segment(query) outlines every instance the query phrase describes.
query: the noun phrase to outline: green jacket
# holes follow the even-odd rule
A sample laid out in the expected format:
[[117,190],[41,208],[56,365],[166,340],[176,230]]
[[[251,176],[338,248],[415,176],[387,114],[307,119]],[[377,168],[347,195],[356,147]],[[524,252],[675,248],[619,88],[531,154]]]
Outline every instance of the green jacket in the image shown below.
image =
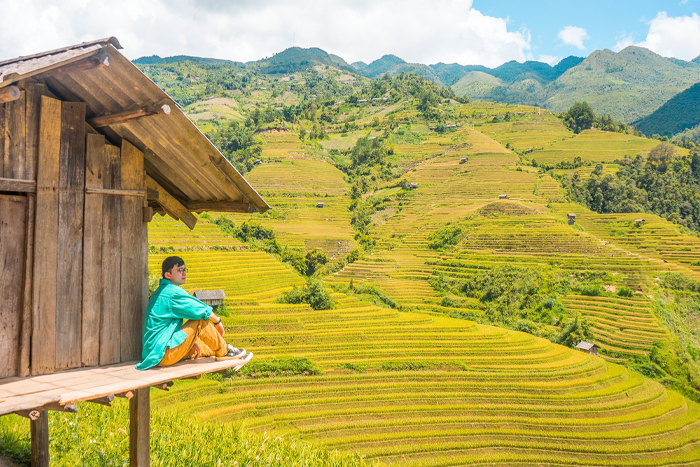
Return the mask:
[[173,348],[183,343],[188,335],[180,329],[184,319],[209,319],[212,308],[196,298],[191,296],[184,290],[165,279],[161,279],[158,288],[150,298],[147,309],[143,332],[143,344],[142,357],[143,361],[135,366],[140,370],[145,370],[155,366],[160,362],[165,354],[166,348]]

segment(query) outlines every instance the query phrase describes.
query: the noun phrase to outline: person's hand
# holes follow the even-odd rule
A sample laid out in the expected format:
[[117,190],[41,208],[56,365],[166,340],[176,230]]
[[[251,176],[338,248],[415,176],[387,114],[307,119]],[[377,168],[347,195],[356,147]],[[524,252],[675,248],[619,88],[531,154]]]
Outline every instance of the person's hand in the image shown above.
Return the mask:
[[216,330],[219,332],[222,337],[224,336],[225,332],[224,328],[222,323],[220,323],[215,325]]
[[198,359],[200,355],[200,351],[201,352],[199,347],[198,344],[194,343],[192,350],[193,354],[193,359]]

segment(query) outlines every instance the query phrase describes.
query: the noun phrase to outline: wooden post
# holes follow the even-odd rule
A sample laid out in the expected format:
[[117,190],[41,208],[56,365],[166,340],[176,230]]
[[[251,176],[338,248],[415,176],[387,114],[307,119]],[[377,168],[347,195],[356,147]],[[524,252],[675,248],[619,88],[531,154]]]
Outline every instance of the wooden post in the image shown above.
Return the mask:
[[146,387],[135,390],[135,395],[129,400],[130,406],[130,467],[150,467],[150,388]]
[[30,421],[31,445],[31,467],[49,467],[49,437],[48,412],[44,410],[40,410],[38,419]]
[[58,246],[58,219],[59,197],[58,191],[61,124],[61,102],[42,95],[41,102],[41,120],[39,130],[39,150],[38,154],[35,235],[33,277],[31,364],[31,375],[49,374],[55,371],[56,333],[56,309]]

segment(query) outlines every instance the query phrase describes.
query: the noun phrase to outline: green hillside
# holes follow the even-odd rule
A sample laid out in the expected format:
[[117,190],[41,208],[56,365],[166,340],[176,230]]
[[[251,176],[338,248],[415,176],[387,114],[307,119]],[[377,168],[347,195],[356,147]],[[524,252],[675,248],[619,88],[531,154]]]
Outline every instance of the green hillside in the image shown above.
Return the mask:
[[597,114],[611,114],[614,119],[629,122],[637,121],[653,112],[674,96],[700,81],[700,69],[682,67],[644,48],[631,46],[617,53],[607,50],[594,52],[580,64],[570,69],[549,86],[547,104],[549,108],[558,111],[566,110],[577,101],[587,101]]
[[663,136],[671,137],[676,134],[697,126],[700,122],[700,82],[673,97],[650,115],[634,123],[638,130],[649,135],[657,134]]

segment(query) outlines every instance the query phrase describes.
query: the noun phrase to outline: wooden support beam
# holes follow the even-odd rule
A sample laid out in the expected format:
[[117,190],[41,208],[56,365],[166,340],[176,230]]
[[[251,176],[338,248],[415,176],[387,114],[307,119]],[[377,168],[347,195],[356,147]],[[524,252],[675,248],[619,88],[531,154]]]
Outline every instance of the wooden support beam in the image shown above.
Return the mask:
[[31,463],[32,467],[49,467],[49,434],[48,415],[46,411],[40,411],[36,420],[31,420],[30,423],[31,445]]
[[151,387],[159,389],[161,390],[168,391],[170,387],[174,386],[172,381],[167,381],[169,382],[160,383],[157,385]]
[[88,400],[88,402],[91,402],[96,404],[103,405],[109,407],[111,407],[111,403],[115,400],[115,395],[107,395],[109,396],[101,397],[96,399]]
[[31,421],[35,421],[39,419],[41,415],[41,412],[37,410],[20,410],[13,413],[19,416],[21,416],[25,418],[29,418]]
[[56,411],[70,413],[78,413],[78,407],[73,404],[68,404],[62,405],[57,402],[52,402],[41,407],[36,410],[43,411]]
[[255,213],[257,210],[252,204],[241,202],[230,202],[218,201],[216,202],[192,202],[187,204],[188,209],[193,212],[201,212],[205,211],[224,212]]
[[129,435],[130,457],[130,467],[150,467],[150,388],[146,387],[135,390],[135,396],[130,401],[130,431]]
[[148,223],[151,222],[151,221],[153,217],[154,211],[152,207],[145,206],[143,209],[143,218],[144,222]]
[[0,192],[11,192],[32,193],[36,193],[36,188],[37,184],[35,180],[12,179],[8,178],[0,178]]
[[166,213],[177,220],[182,220],[190,229],[194,229],[198,219],[190,212],[191,211],[169,193],[153,179],[149,175],[146,178],[146,184],[149,201],[155,201],[164,209]]
[[9,86],[4,88],[0,88],[0,104],[14,101],[20,98],[21,93],[20,89],[16,86]]
[[147,194],[145,190],[133,189],[118,189],[96,188],[86,188],[85,192],[89,194],[106,194],[111,195],[130,196],[143,197]]
[[115,397],[125,398],[129,400],[133,398],[134,397],[134,393],[131,391],[127,391],[127,392],[115,394]]
[[169,115],[171,112],[171,108],[169,104],[163,104],[165,103],[157,105],[105,115],[92,118],[87,122],[94,128],[98,128],[123,123],[137,119],[159,115]]
[[109,55],[105,53],[101,53],[84,59],[73,62],[67,64],[44,72],[33,77],[37,79],[44,79],[62,74],[78,72],[103,67],[109,67],[111,59]]

